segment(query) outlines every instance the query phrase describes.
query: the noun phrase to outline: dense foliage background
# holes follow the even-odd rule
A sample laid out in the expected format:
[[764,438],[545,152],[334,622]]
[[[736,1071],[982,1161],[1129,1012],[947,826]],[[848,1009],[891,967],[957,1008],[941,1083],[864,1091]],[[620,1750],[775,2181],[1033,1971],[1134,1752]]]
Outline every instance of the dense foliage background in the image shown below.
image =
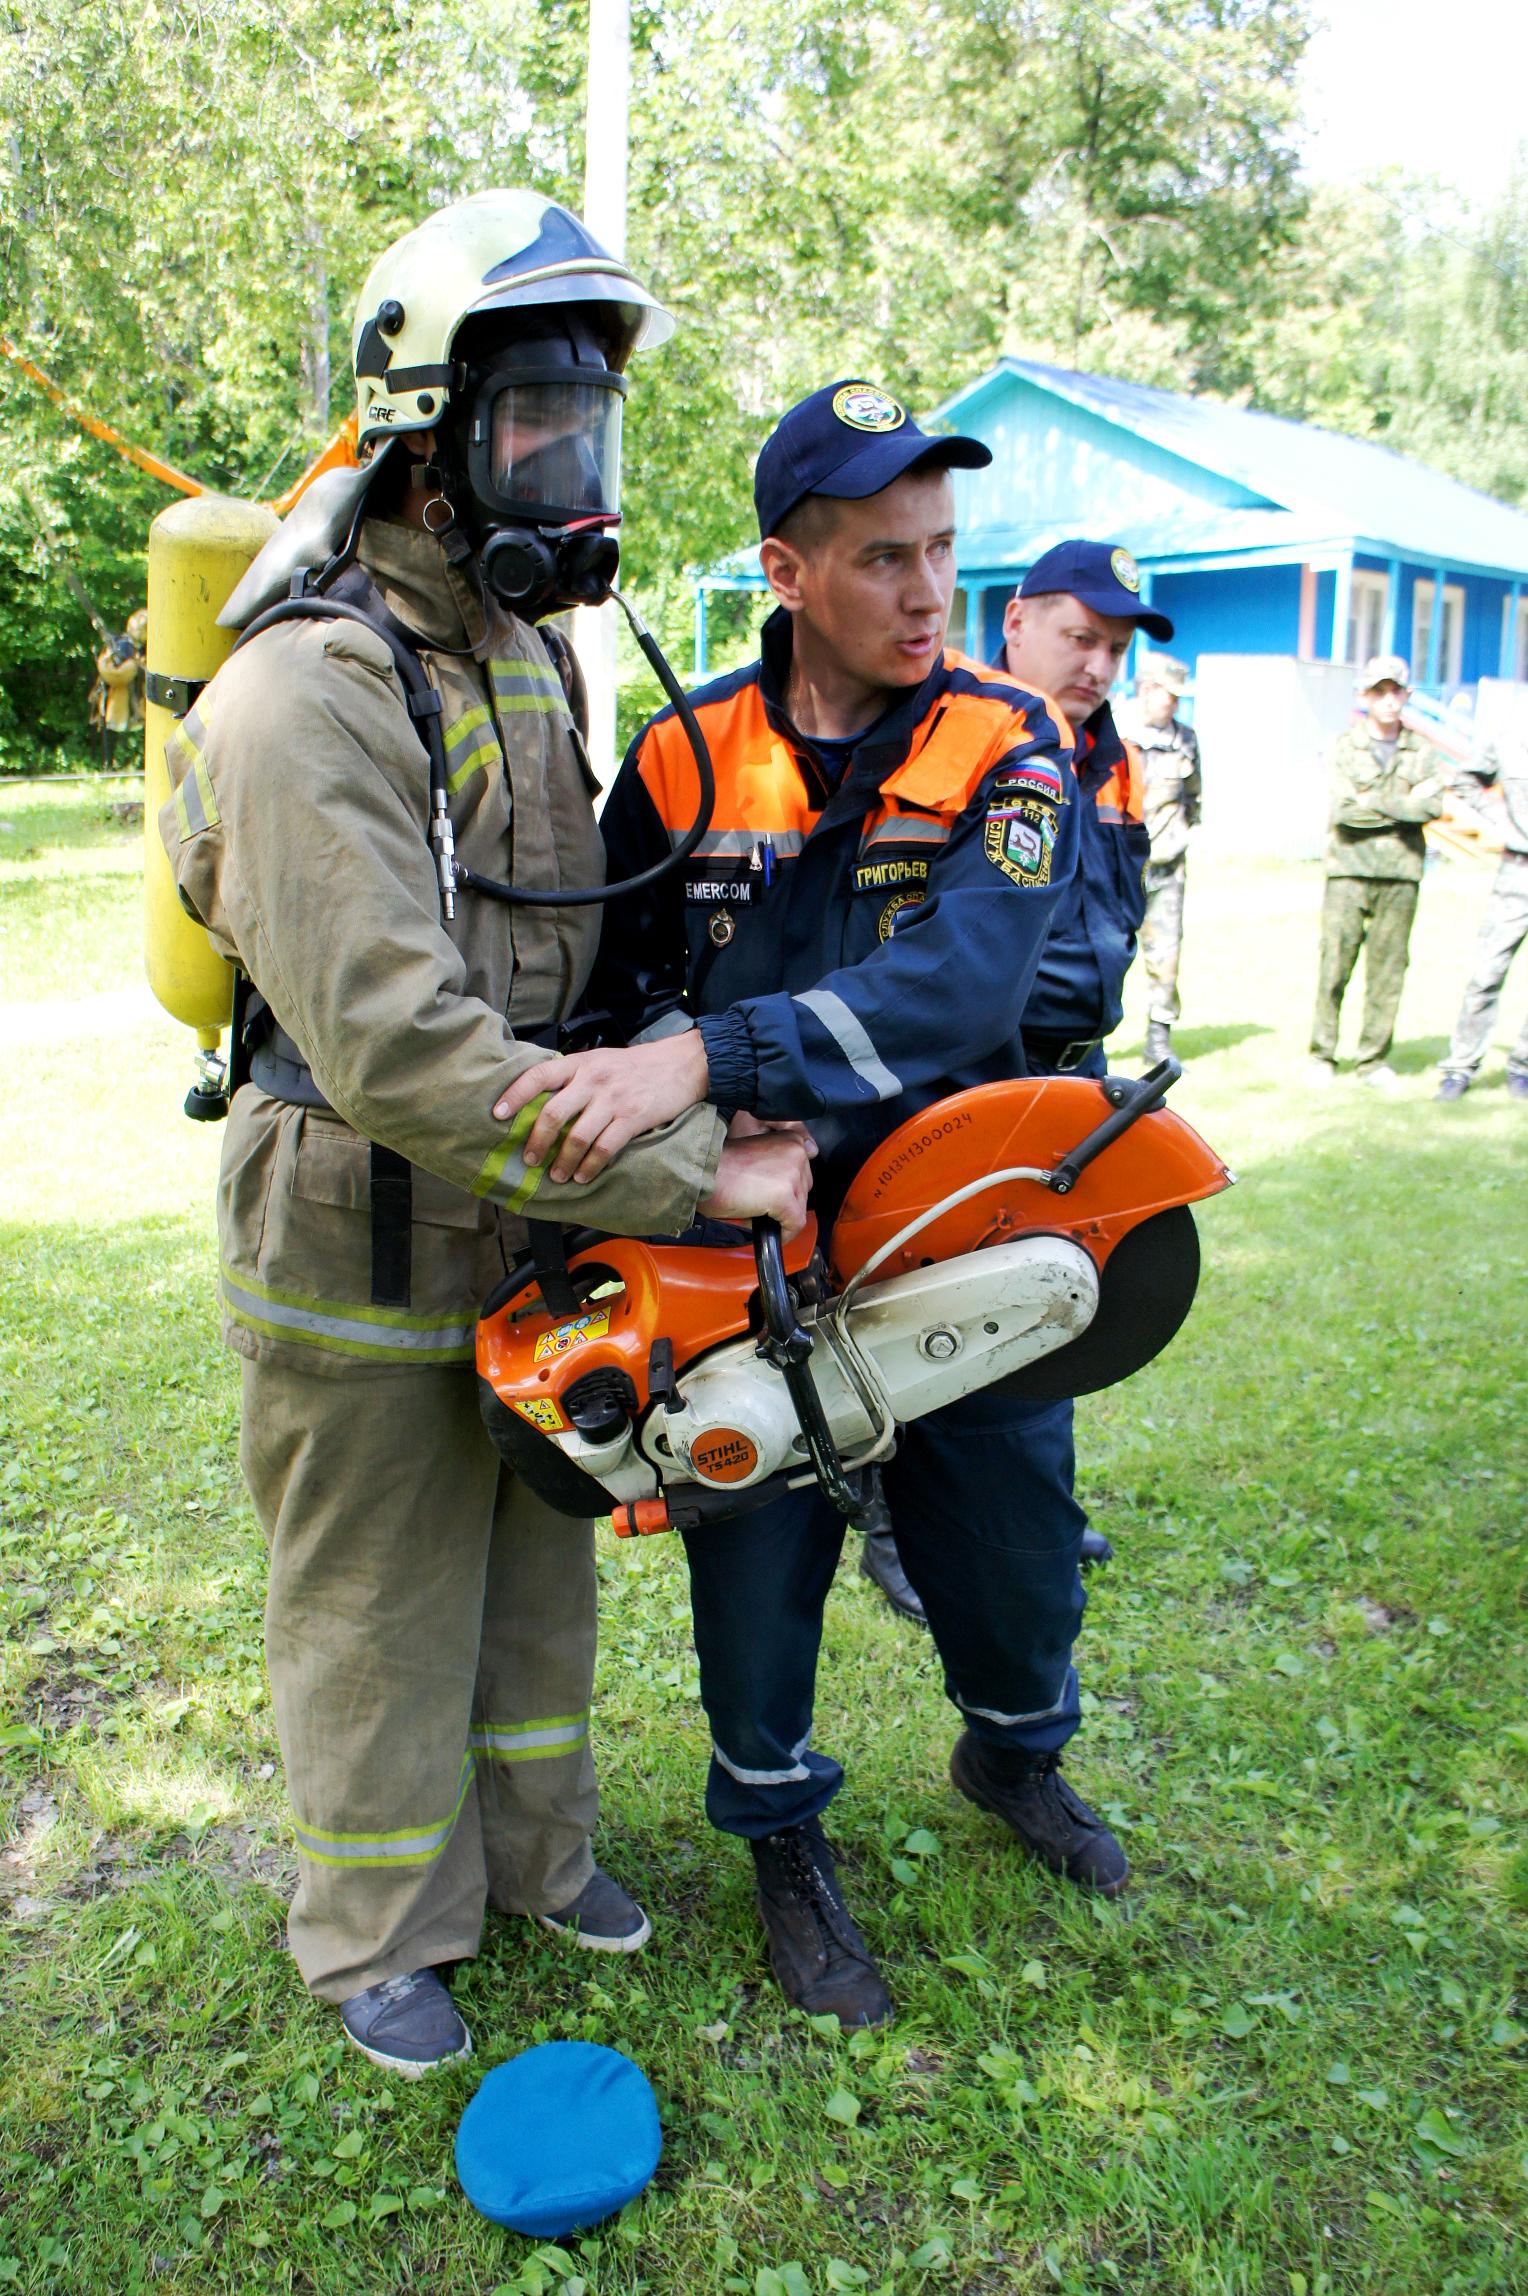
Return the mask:
[[[1310,189],[1297,168],[1295,75],[1309,28],[1304,0],[1163,0],[1127,13],[1091,0],[893,0],[852,11],[813,0],[770,12],[733,0],[640,0],[635,15],[631,255],[683,319],[681,334],[641,378],[629,411],[626,556],[630,576],[677,644],[689,621],[686,571],[747,537],[752,453],[778,408],[831,373],[867,371],[924,407],[1006,350],[1252,403],[1387,440],[1515,501],[1528,496],[1528,185],[1486,218],[1452,213],[1439,192],[1399,171],[1361,192]],[[289,481],[347,408],[350,302],[376,250],[428,207],[491,182],[526,182],[578,204],[587,0],[144,0],[12,0],[0,23],[0,325],[93,412],[214,486],[264,494]],[[143,530],[166,494],[70,425],[15,368],[0,362],[0,767],[38,767],[81,748],[92,633],[57,569],[65,556],[115,625],[141,597]]]

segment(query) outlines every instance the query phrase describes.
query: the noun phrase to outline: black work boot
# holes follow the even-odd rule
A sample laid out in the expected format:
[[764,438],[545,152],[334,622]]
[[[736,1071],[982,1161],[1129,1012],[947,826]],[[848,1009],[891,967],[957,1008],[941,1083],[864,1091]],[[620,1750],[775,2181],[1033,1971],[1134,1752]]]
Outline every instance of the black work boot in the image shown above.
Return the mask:
[[1080,1565],[1087,1566],[1107,1564],[1114,1559],[1114,1550],[1110,1541],[1100,1532],[1090,1526],[1083,1531],[1079,1555]]
[[878,1587],[893,1610],[920,1625],[927,1625],[925,1609],[901,1562],[889,1517],[883,1527],[862,1523],[856,1525],[865,1531],[860,1566],[862,1573]]
[[771,1969],[787,2000],[812,2014],[835,2014],[844,2030],[884,2023],[892,2016],[891,2000],[865,1942],[852,1921],[837,1882],[835,1861],[818,1819],[814,1819],[750,1843],[756,1869],[758,1909],[768,1938]]
[[851,1521],[863,1538],[860,1566],[862,1573],[878,1587],[893,1610],[919,1624],[927,1626],[926,1612],[902,1565],[896,1543],[890,1511],[883,1493],[879,1472],[873,1468],[869,1471],[866,1499]]
[[1145,1036],[1143,1056],[1145,1064],[1150,1067],[1169,1056],[1171,1050],[1170,1025],[1165,1022],[1153,1020],[1148,1023]]
[[1115,1836],[1060,1775],[1060,1754],[1033,1756],[989,1745],[965,1731],[956,1742],[949,1765],[952,1782],[963,1796],[1004,1820],[1030,1855],[1071,1881],[1107,1897],[1119,1894],[1129,1877],[1129,1864]]

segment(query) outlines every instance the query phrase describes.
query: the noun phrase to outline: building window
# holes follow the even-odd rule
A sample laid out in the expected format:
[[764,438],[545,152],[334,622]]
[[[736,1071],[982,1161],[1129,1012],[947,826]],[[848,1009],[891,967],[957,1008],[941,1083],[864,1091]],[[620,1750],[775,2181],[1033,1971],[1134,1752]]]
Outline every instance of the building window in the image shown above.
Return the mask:
[[1520,682],[1528,682],[1528,597],[1520,597],[1514,601],[1510,594],[1503,601],[1503,641],[1502,658],[1505,665],[1505,675]]
[[[1444,584],[1437,683],[1447,686],[1460,684],[1462,668],[1465,594],[1462,585]],[[1415,683],[1427,683],[1429,644],[1435,584],[1431,579],[1419,579],[1414,587],[1411,668]]]
[[972,651],[971,595],[964,586],[958,586],[954,592],[946,639],[947,646],[964,654]]
[[1389,590],[1389,578],[1385,573],[1355,568],[1351,578],[1351,600],[1345,660],[1358,666],[1382,651]]

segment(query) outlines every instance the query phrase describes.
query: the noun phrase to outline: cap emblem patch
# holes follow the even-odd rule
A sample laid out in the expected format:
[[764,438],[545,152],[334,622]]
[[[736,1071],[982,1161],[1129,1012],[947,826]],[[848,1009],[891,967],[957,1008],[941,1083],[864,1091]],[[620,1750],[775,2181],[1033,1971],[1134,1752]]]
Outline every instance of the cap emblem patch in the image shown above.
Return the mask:
[[851,428],[871,433],[891,432],[906,422],[905,409],[886,392],[868,384],[856,383],[845,386],[834,394],[831,411],[842,422]]
[[1110,559],[1110,568],[1116,580],[1131,593],[1139,593],[1141,580],[1139,568],[1132,554],[1124,548],[1115,548]]

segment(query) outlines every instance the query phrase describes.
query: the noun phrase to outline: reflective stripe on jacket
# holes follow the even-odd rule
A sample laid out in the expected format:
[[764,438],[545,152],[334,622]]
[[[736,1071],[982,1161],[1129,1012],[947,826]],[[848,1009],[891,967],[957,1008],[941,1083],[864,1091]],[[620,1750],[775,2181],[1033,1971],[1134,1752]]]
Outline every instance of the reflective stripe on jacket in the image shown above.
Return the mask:
[[[678,1009],[698,1017],[705,1038],[714,1102],[769,1118],[808,1118],[830,1164],[843,1172],[906,1117],[954,1088],[1024,1072],[1018,1025],[1046,929],[1075,867],[1078,807],[1066,723],[1008,678],[947,652],[930,676],[865,733],[836,791],[783,707],[792,639],[783,611],[765,625],[762,662],[705,687],[692,699],[716,768],[717,801],[709,833],[681,876],[619,904],[608,925],[590,996],[628,1038]],[[688,745],[672,711],[648,725],[628,754],[601,819],[611,874],[643,868],[680,840],[696,812],[697,778]]]

